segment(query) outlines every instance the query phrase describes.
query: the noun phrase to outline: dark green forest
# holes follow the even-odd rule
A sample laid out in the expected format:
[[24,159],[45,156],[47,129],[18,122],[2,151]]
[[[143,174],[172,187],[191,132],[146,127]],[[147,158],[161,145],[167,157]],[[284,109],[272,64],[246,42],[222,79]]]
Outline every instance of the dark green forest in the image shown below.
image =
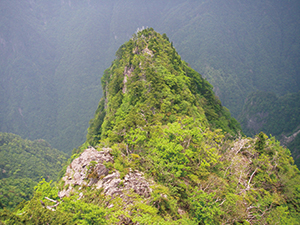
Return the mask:
[[115,59],[109,68],[105,70],[101,80],[103,93],[94,117],[90,122],[86,143],[73,151],[69,166],[62,170],[65,174],[58,182],[54,183],[43,180],[35,188],[34,197],[29,201],[21,203],[13,210],[0,210],[0,220],[5,224],[188,224],[299,224],[300,212],[300,172],[294,164],[290,151],[280,145],[279,141],[261,132],[253,138],[243,136],[239,125],[213,92],[213,86],[183,60],[165,34],[161,35],[150,27],[135,34],[117,50]]
[[[0,131],[14,133],[31,140],[43,138],[57,149],[70,154],[72,149],[84,143],[89,121],[102,94],[100,77],[111,62],[117,49],[135,33],[137,28],[152,27],[162,33],[166,33],[183,59],[213,85],[213,90],[224,105],[229,109],[233,116],[241,121],[246,120],[241,116],[246,115],[243,110],[245,102],[253,92],[273,93],[277,98],[298,92],[300,83],[299,29],[300,3],[295,0],[287,1],[271,0],[245,2],[239,1],[195,1],[191,0],[177,1],[154,1],[121,0],[106,1],[102,0],[34,1],[11,0],[0,2],[0,71],[1,77],[0,100]],[[274,126],[266,130],[267,134],[280,136],[276,130],[282,126]],[[299,151],[297,139],[289,145],[293,152]],[[293,133],[294,128],[290,128],[285,134]],[[247,130],[246,123],[242,122],[242,129]]]
[[43,140],[34,140],[36,141],[25,140],[15,134],[5,133],[0,133],[0,211],[4,208],[11,209],[24,200],[28,200],[32,198],[34,190],[34,185],[35,187],[42,178],[46,181],[56,180],[66,160],[67,155],[64,153],[52,148],[49,143]]

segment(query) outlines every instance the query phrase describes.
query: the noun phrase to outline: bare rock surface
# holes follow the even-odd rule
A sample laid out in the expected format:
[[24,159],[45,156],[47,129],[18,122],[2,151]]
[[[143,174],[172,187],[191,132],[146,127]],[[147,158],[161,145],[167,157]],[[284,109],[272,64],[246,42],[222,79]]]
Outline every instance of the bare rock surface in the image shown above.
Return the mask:
[[[59,192],[59,197],[63,197],[67,195],[68,196],[70,192],[75,185],[79,185],[81,186],[95,183],[95,178],[98,182],[99,177],[108,175],[109,170],[103,165],[103,162],[113,162],[113,157],[109,153],[110,149],[105,148],[101,149],[104,151],[97,151],[94,147],[89,147],[77,158],[73,160],[71,164],[67,167],[65,175],[62,179],[65,183],[65,187],[69,187],[64,190]],[[91,169],[96,173],[93,177],[89,178],[88,175],[90,171],[87,170]]]
[[120,196],[121,197],[123,197],[123,193],[131,190],[140,195],[144,197],[149,197],[152,190],[150,187],[151,184],[143,177],[143,174],[137,171],[131,171],[126,175],[125,175],[124,179],[120,179],[120,175],[118,171],[108,175],[102,179],[99,180],[97,184],[97,188],[103,188],[106,195],[109,195],[113,196],[116,194]]
[[143,197],[149,197],[152,190],[149,186],[153,183],[146,180],[141,172],[129,170],[129,173],[125,175],[121,180],[119,171],[114,171],[109,174],[109,170],[102,164],[105,162],[114,162],[112,157],[109,153],[110,149],[104,147],[101,152],[92,147],[87,148],[78,158],[74,159],[67,169],[65,176],[61,179],[65,182],[64,185],[64,189],[58,193],[59,197],[69,196],[70,193],[76,185],[83,186],[93,186],[98,189],[103,188],[104,195],[115,196],[119,196],[125,200],[127,192],[132,191]]

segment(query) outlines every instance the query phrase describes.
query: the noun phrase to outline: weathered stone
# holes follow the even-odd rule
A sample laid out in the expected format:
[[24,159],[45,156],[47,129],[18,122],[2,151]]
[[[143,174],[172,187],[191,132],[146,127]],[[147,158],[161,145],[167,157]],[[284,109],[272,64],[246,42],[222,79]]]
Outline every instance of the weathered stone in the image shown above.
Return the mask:
[[[109,161],[113,162],[113,157],[109,153],[110,149],[106,148],[103,148],[102,151],[98,151],[91,147],[83,152],[78,158],[74,159],[72,163],[67,168],[65,176],[63,177],[63,181],[65,181],[65,186],[68,186],[68,188],[59,192],[59,197],[68,196],[73,189],[75,185],[83,186],[84,185],[93,186],[94,184],[97,189],[103,188],[104,195],[115,196],[120,196],[124,200],[129,201],[126,194],[132,191],[144,197],[149,197],[152,191],[150,187],[150,183],[144,178],[142,173],[138,171],[133,171],[130,169],[128,174],[125,175],[124,179],[121,179],[119,171],[115,171],[109,175],[109,170],[102,164]],[[82,188],[80,186],[79,190]],[[83,196],[81,194],[80,198]]]
[[149,197],[152,191],[149,184],[142,175],[141,173],[134,171],[136,172],[131,172],[125,176],[124,181],[124,187],[129,190],[132,189],[138,194],[143,196],[145,197]]
[[[107,168],[103,164],[103,162],[107,162],[109,161],[113,162],[113,157],[109,153],[109,149],[101,149],[104,151],[98,152],[94,147],[90,147],[84,151],[80,156],[72,161],[72,162],[67,168],[65,176],[62,178],[65,182],[65,186],[69,186],[67,190],[63,190],[59,192],[59,197],[63,197],[69,194],[73,186],[78,185],[82,186],[85,185],[91,185],[98,182],[98,179],[102,176],[106,176],[109,172]],[[89,168],[94,170],[96,176],[88,178],[88,173],[92,171],[88,171],[89,167],[92,166],[91,161],[95,162],[94,168]]]

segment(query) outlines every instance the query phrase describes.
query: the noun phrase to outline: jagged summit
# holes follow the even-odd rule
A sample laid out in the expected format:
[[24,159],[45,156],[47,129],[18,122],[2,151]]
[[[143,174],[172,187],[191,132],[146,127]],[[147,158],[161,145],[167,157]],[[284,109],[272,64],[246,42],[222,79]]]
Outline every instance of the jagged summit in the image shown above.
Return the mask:
[[100,102],[94,119],[91,121],[87,139],[90,144],[95,145],[101,139],[109,138],[121,142],[129,130],[139,127],[148,127],[159,123],[166,124],[181,120],[186,116],[201,120],[201,122],[212,128],[220,128],[228,133],[235,134],[240,131],[240,127],[236,120],[231,117],[227,109],[223,108],[219,100],[214,94],[212,90],[212,86],[198,73],[192,69],[182,60],[165,34],[161,35],[151,28],[140,31],[136,34],[127,42],[120,47],[116,54],[117,57],[112,64],[104,73],[102,79],[102,83],[104,95]]

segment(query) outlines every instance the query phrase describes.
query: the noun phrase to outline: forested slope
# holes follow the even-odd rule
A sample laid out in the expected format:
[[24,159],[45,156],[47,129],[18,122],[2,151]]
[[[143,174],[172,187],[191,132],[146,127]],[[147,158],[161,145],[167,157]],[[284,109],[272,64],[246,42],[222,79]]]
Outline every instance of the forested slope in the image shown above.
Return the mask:
[[46,141],[42,140],[31,141],[22,139],[20,136],[8,133],[0,133],[0,210],[4,208],[13,208],[23,200],[28,200],[33,197],[34,187],[43,177],[47,181],[56,180],[59,172],[62,168],[63,164],[66,160],[66,156],[64,153],[52,148]]
[[112,1],[72,0],[67,1],[55,0],[47,2],[13,0],[1,2],[0,29],[0,71],[1,75],[0,116],[1,131],[15,133],[30,139],[43,138],[60,150],[70,153],[72,149],[83,143],[87,128],[101,94],[101,88],[99,76],[110,64],[118,47],[131,37],[132,33],[143,26],[153,27],[161,33],[166,33],[184,60],[205,77],[214,87],[215,92],[222,102],[237,119],[248,95],[257,90],[274,93],[279,97],[289,92],[294,93],[299,91],[299,19],[300,11],[299,1],[294,0],[286,2],[270,0],[245,2],[235,1],[173,1],[169,0],[161,1],[116,0]]
[[271,134],[275,136],[280,140],[282,144],[294,150],[293,152],[293,156],[295,160],[298,167],[300,166],[299,162],[300,146],[299,138],[300,122],[300,92],[296,93],[290,93],[280,97],[276,96],[275,94],[262,92],[256,92],[249,96],[248,97],[240,117],[241,124],[245,128],[244,130],[245,134],[253,136],[259,131],[263,131],[267,134]]
[[239,126],[213,93],[211,85],[183,61],[165,35],[161,35],[150,28],[137,33],[117,51],[115,59],[102,78],[103,94],[94,118],[91,122],[86,144],[74,152],[71,163],[66,170],[65,176],[54,186],[46,182],[40,182],[32,199],[11,212],[2,210],[0,218],[4,224],[174,224],[299,224],[300,212],[300,173],[295,165],[288,149],[283,148],[275,138],[269,138],[262,132],[254,138],[239,137]]
[[[162,38],[150,28],[145,30],[121,46],[116,54],[117,58],[109,69],[105,70],[102,80],[104,95],[100,102],[94,119],[90,121],[90,125],[87,138],[88,143],[96,146],[100,139],[112,136],[115,141],[122,141],[126,134],[132,130],[151,124],[160,124],[164,125],[170,122],[174,122],[185,115],[192,117],[198,117],[209,123],[212,128],[220,128],[224,131],[232,135],[238,135],[241,131],[240,126],[236,120],[230,116],[229,111],[221,105],[220,100],[214,95],[213,88],[201,75],[189,67],[186,62],[182,61],[180,57],[165,34]],[[198,115],[200,111],[204,115]],[[129,118],[125,119],[129,113]]]

